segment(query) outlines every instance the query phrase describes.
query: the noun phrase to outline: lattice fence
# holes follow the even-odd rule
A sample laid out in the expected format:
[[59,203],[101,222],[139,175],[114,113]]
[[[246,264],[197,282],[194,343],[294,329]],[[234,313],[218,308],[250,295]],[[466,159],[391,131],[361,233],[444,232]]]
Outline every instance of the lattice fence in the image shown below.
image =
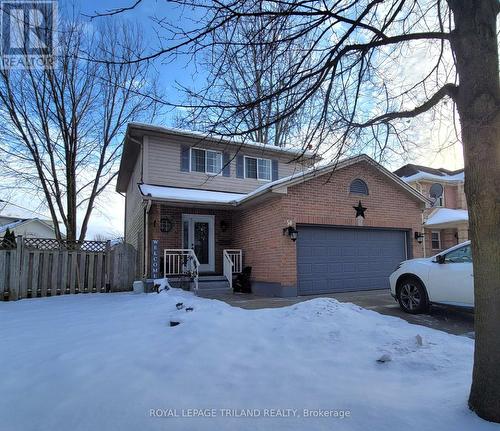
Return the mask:
[[109,244],[104,241],[73,241],[52,239],[36,238],[27,238],[23,240],[25,249],[37,250],[58,251],[69,251],[88,252],[105,253]]
[[74,293],[86,293],[109,292],[131,290],[135,272],[135,250],[129,244],[119,244],[111,247],[110,242],[88,241],[60,241],[52,239],[27,238],[17,237],[15,246],[0,248],[0,293],[4,300],[50,296]]

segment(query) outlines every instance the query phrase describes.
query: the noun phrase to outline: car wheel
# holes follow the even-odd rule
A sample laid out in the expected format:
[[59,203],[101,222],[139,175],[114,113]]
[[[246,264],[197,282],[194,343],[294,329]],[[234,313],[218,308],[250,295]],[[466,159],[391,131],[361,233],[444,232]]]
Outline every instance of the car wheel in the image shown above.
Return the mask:
[[427,293],[423,284],[418,280],[414,278],[405,278],[399,284],[397,298],[401,308],[404,311],[411,314],[419,314],[428,311],[429,305]]

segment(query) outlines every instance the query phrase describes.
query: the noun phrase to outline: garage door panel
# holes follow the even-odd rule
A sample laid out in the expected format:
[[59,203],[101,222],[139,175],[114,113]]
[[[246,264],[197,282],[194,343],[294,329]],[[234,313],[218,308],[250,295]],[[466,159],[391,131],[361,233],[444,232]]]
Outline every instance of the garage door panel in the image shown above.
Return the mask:
[[340,249],[337,247],[330,246],[328,247],[327,248],[327,256],[339,256],[340,254]]
[[406,258],[406,251],[405,232],[395,230],[322,227],[305,227],[299,227],[299,234],[297,244],[297,256],[298,290],[299,294],[316,294],[357,290],[368,290],[388,287],[388,277],[398,263]]
[[312,265],[310,264],[298,264],[298,272],[305,276],[309,274],[312,274]]

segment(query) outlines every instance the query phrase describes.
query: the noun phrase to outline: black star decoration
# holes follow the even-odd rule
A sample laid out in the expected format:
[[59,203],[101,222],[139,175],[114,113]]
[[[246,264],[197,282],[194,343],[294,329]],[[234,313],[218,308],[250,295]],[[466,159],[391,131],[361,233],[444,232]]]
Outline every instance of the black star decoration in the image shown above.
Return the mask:
[[365,212],[367,208],[363,207],[361,201],[359,201],[358,205],[353,207],[356,211],[356,217],[362,216],[361,217],[365,218],[364,212]]

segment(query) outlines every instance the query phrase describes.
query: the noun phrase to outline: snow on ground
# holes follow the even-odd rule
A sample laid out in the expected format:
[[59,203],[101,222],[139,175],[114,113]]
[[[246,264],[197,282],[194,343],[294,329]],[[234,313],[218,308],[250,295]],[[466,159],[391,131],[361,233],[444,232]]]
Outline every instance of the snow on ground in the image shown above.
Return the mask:
[[[331,299],[316,299],[281,309],[243,310],[218,301],[198,298],[189,293],[175,289],[159,294],[87,294],[0,303],[0,354],[2,369],[0,384],[0,430],[51,430],[309,430],[499,430],[500,426],[485,422],[467,410],[466,404],[471,375],[473,341],[419,326]],[[330,416],[350,413],[348,417],[304,417],[304,409],[330,411]],[[271,417],[285,412],[271,409],[297,409],[285,417]],[[175,307],[178,301],[195,309],[190,312]],[[386,353],[393,360],[383,363],[375,361]],[[176,415],[180,417],[151,417],[152,408],[156,415]],[[180,326],[170,327],[170,320],[181,321]],[[215,417],[191,417],[201,413]],[[188,409],[215,409],[201,412]]]

